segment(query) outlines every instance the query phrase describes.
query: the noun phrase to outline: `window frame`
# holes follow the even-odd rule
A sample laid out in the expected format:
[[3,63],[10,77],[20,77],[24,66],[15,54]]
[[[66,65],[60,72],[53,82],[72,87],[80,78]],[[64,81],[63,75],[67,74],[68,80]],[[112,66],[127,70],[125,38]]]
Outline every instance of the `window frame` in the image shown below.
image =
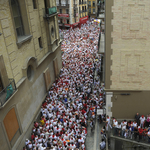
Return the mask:
[[[16,32],[17,36],[17,37],[22,36],[24,36],[25,35],[24,30],[24,26],[22,20],[22,15],[20,9],[19,3],[18,0],[12,0],[11,1],[11,5],[13,18]],[[19,18],[20,26],[17,26],[16,19]],[[15,1],[15,3],[14,7],[15,7],[16,5],[16,9],[14,8],[13,7],[12,2],[13,1]],[[22,28],[20,32],[21,33],[19,36],[19,31],[16,30],[20,28]],[[15,14],[15,12],[16,11],[18,14]],[[13,10],[14,9],[15,9],[15,11]]]
[[33,5],[33,9],[37,9],[37,0],[32,0]]
[[16,39],[16,43],[19,49],[26,41],[28,41],[32,39],[32,35],[30,33],[29,23],[27,13],[26,1],[24,0],[14,0],[17,1],[21,16],[22,20],[22,23],[24,31],[24,35],[20,36],[17,35],[16,27],[13,13],[12,6],[11,4],[12,0],[9,0],[9,5],[11,13],[11,19],[13,24],[14,32]]
[[[62,9],[59,9],[59,13],[62,14]],[[60,10],[61,10],[61,11],[60,12]]]
[[43,49],[42,38],[40,37],[38,38],[39,48],[42,49]]
[[92,6],[95,7],[95,1],[93,1]]

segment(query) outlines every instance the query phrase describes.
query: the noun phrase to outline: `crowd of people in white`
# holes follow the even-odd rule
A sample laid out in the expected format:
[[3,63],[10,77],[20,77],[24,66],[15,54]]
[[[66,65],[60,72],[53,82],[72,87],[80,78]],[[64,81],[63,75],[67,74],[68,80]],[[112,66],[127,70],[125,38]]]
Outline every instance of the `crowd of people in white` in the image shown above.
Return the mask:
[[100,86],[99,76],[93,77],[99,70],[101,63],[101,55],[97,53],[97,48],[99,33],[100,30],[96,24],[89,21],[88,23],[83,25],[81,29],[77,28],[68,30],[64,32],[64,40],[62,44],[62,49],[63,53],[62,57],[63,67],[60,72],[59,78],[53,84],[49,91],[49,93],[41,107],[41,118],[40,122],[35,122],[34,125],[31,136],[31,139],[26,139],[24,150],[42,150],[46,149],[53,150],[77,150],[79,149],[86,150],[85,143],[87,132],[87,121],[89,115],[93,120],[95,117],[97,108],[101,108],[103,104],[103,87]]

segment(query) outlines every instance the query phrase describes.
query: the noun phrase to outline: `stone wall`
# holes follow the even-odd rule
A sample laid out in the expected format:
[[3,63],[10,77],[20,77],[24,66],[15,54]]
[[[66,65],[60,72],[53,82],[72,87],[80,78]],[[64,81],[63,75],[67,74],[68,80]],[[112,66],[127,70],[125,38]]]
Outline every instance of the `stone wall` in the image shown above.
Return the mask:
[[150,77],[149,79],[150,69],[149,65],[150,61],[150,48],[149,50],[150,44],[150,36],[149,38],[150,31],[149,27],[150,21],[150,1],[148,0],[114,0],[114,6],[112,6],[113,18],[112,22],[113,28],[113,30],[111,36],[113,38],[113,42],[111,46],[113,55],[111,56],[112,64],[111,68],[112,72],[111,80],[112,82],[110,89],[119,90],[150,90]]

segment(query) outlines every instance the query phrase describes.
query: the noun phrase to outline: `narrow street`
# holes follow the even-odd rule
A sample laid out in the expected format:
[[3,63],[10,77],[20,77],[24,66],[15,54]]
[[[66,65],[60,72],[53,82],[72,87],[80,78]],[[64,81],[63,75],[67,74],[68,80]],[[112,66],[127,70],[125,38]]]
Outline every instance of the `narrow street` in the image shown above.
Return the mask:
[[[64,33],[64,40],[62,44],[62,57],[63,67],[61,70],[59,77],[50,89],[48,94],[41,108],[41,118],[40,123],[35,123],[34,125],[33,136],[36,139],[34,143],[34,147],[38,147],[41,149],[45,147],[54,149],[53,150],[65,148],[70,148],[72,149],[79,148],[83,150],[99,150],[99,144],[101,141],[101,136],[100,132],[103,124],[99,124],[96,113],[96,110],[102,108],[103,104],[103,90],[101,86],[100,80],[100,76],[98,74],[101,64],[101,56],[98,52],[98,43],[99,31],[98,24],[93,21],[85,24],[80,28],[82,29],[77,28],[66,31],[59,31]],[[31,141],[27,139],[26,142],[26,146],[32,147]],[[92,131],[90,125],[94,120],[94,127]],[[43,140],[43,144],[40,144],[41,139]]]

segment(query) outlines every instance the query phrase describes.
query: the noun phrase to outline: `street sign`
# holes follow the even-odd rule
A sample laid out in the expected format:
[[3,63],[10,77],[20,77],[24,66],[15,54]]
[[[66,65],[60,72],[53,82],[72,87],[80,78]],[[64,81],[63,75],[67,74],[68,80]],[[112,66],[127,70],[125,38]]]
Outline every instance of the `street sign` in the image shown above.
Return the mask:
[[97,109],[97,115],[102,115],[103,113],[103,109]]

